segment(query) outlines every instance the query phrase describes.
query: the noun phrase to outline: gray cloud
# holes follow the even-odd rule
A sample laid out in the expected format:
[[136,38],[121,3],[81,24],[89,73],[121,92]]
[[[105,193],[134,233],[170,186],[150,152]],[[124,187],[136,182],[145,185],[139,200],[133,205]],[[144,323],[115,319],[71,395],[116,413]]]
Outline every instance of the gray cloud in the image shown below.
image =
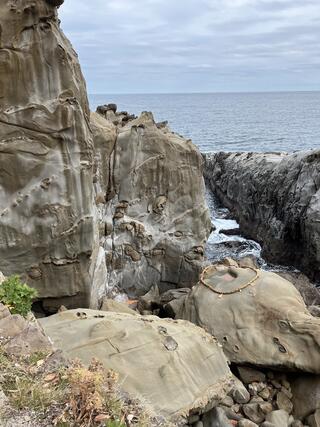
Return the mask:
[[311,90],[320,89],[320,24],[320,4],[317,0],[224,0],[92,0],[67,0],[60,10],[63,29],[72,42],[79,55],[90,93],[116,93],[224,91],[278,90]]

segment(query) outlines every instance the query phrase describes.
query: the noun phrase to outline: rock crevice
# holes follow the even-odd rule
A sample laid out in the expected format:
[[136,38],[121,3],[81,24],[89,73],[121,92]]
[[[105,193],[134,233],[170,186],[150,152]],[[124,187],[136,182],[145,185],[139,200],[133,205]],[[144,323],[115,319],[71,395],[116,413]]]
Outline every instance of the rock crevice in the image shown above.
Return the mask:
[[[102,146],[111,146],[108,176],[113,175],[107,186],[103,182],[97,185],[107,197],[102,198],[99,207],[104,225],[101,229],[100,243],[106,252],[109,280],[109,286],[117,287],[131,295],[141,295],[148,291],[152,285],[157,285],[161,288],[191,286],[196,283],[203,259],[203,248],[211,229],[211,224],[207,207],[205,202],[201,155],[192,143],[171,132],[168,127],[156,125],[151,113],[144,113],[138,118],[130,117],[124,121],[118,122],[125,115],[99,107],[100,114],[91,114],[96,152],[101,152],[101,156],[96,156],[98,163],[96,170],[102,170],[105,157]],[[105,140],[105,144],[101,145],[101,134]]]
[[273,263],[294,266],[308,274],[312,279],[320,280],[320,194],[319,190],[320,182],[320,153],[317,149],[313,151],[289,154],[273,153],[219,153],[205,155],[205,178],[212,191],[216,193],[224,205],[230,209],[239,222],[242,233],[248,237],[259,241],[263,247],[263,254],[267,260]]
[[29,284],[38,290],[40,299],[45,300],[50,312],[55,311],[62,303],[68,307],[89,306],[96,308],[108,288],[116,288],[131,294],[143,294],[155,284],[166,286],[191,286],[196,283],[203,258],[203,247],[210,231],[211,223],[205,202],[201,155],[192,143],[173,133],[163,124],[157,126],[151,114],[146,112],[138,118],[125,112],[117,113],[116,104],[98,108],[99,113],[90,114],[85,83],[76,54],[60,28],[56,9],[63,1],[19,0],[0,3],[0,268],[6,276],[17,273]]

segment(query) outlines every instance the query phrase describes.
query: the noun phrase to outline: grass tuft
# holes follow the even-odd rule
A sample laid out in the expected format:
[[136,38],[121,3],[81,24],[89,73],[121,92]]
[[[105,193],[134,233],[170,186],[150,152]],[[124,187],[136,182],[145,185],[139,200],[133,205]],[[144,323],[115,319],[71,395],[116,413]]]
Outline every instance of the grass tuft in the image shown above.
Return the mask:
[[118,383],[118,375],[111,371],[106,371],[98,360],[92,360],[90,366],[86,367],[78,360],[73,361],[68,367],[62,367],[52,372],[45,369],[46,359],[50,356],[39,353],[29,357],[16,357],[6,354],[0,346],[0,365],[2,369],[0,380],[0,386],[9,400],[10,407],[5,415],[11,419],[22,413],[29,413],[36,418],[36,425],[40,427],[47,426],[49,421],[53,426],[62,427],[93,427],[97,426],[112,427],[150,427],[155,425],[140,403],[130,398],[121,392]]

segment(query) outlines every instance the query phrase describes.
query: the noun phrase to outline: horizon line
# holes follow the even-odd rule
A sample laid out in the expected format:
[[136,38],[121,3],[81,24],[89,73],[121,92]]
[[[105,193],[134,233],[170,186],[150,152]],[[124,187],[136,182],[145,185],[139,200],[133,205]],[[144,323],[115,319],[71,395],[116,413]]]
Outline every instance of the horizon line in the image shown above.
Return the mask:
[[106,95],[110,96],[115,95],[200,95],[223,94],[264,94],[287,93],[319,93],[320,89],[315,90],[287,90],[253,91],[223,91],[205,92],[201,91],[197,92],[122,92],[114,93],[110,92],[88,93],[89,96],[100,95]]

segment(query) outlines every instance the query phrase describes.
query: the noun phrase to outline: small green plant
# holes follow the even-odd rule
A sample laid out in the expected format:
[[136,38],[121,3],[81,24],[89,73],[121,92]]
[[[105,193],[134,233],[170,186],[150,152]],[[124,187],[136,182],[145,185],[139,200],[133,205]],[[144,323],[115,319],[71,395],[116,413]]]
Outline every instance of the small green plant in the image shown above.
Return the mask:
[[7,306],[12,314],[19,314],[26,317],[28,313],[31,309],[32,303],[34,299],[37,295],[37,291],[26,284],[22,283],[19,276],[15,275],[6,279],[0,286],[0,302]]
[[120,421],[107,421],[105,425],[105,427],[126,427],[126,424],[125,424]]

